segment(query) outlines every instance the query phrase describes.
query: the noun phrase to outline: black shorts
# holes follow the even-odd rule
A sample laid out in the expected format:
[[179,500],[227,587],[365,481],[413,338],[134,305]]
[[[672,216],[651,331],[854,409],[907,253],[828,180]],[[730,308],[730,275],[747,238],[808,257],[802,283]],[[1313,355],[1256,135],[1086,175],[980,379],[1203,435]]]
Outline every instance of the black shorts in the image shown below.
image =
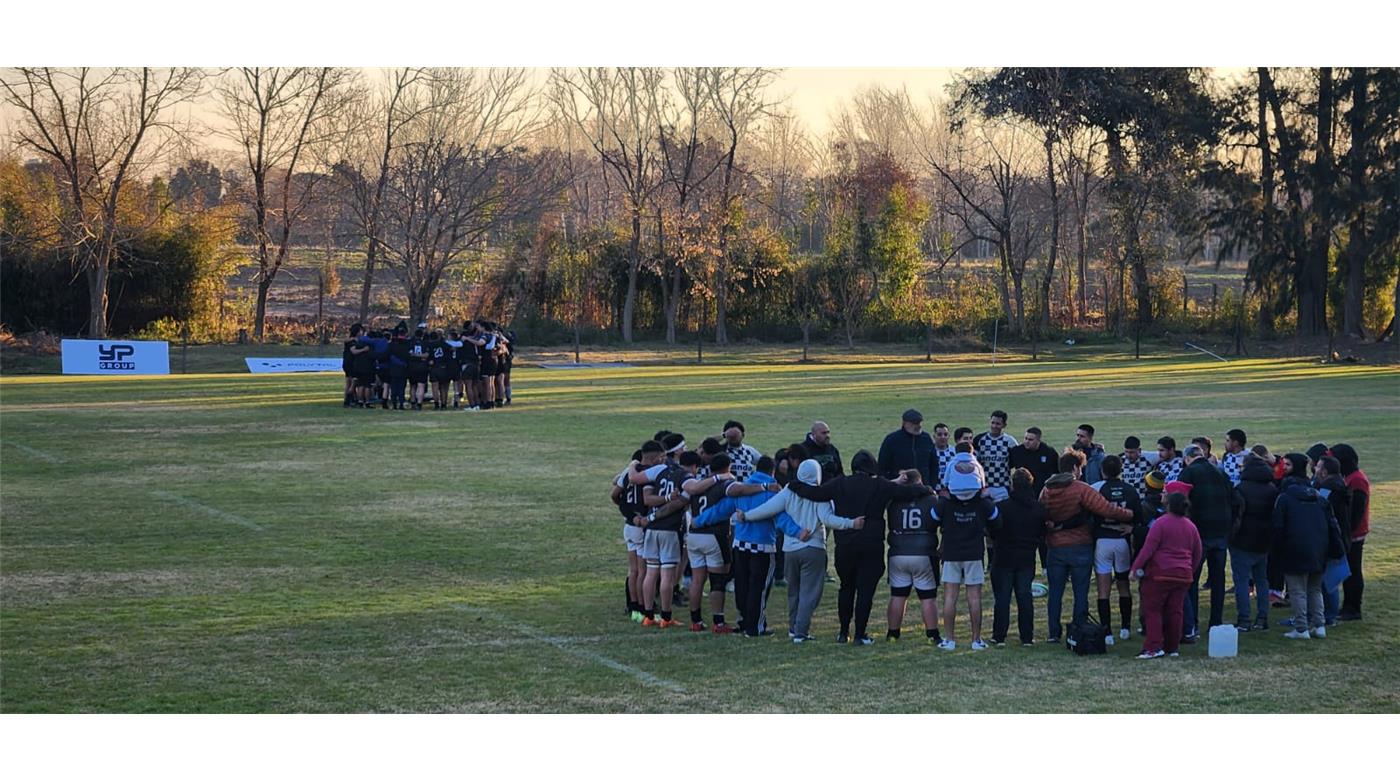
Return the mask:
[[498,367],[496,359],[483,359],[480,364],[480,372],[483,378],[495,376],[498,372]]
[[373,372],[358,373],[355,376],[356,385],[360,387],[372,387],[375,383],[375,376]]
[[480,381],[481,375],[479,364],[475,362],[464,363],[461,370],[462,379],[466,381]]
[[456,374],[449,366],[436,366],[430,372],[431,378],[436,383],[444,383],[452,381]]
[[344,374],[347,378],[355,376],[349,366],[343,366],[343,370]]
[[425,383],[428,377],[428,372],[425,366],[422,368],[411,368],[408,373],[408,377],[409,381],[416,384]]

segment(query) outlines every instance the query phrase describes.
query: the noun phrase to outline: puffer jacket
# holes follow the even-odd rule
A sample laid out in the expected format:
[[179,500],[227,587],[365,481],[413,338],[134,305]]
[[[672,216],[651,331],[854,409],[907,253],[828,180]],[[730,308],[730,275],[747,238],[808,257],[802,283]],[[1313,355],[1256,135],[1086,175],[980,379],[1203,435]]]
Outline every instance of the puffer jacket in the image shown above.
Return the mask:
[[1230,543],[1245,551],[1255,553],[1267,553],[1271,546],[1273,512],[1278,496],[1278,490],[1273,481],[1272,469],[1261,460],[1248,464],[1243,468],[1237,490],[1243,499],[1243,510],[1239,526]]
[[1306,481],[1291,476],[1284,479],[1282,491],[1273,510],[1273,541],[1281,572],[1290,575],[1316,574],[1324,572],[1329,555],[1329,546],[1341,547],[1341,530],[1326,503]]

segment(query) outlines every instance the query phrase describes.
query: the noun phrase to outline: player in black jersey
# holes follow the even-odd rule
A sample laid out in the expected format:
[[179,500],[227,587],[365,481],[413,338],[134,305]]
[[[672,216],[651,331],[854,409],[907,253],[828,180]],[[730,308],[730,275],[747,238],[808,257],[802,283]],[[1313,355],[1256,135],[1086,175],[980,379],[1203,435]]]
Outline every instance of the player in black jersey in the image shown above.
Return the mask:
[[359,337],[363,330],[361,323],[354,323],[350,329],[350,338],[344,342],[342,365],[345,378],[344,399],[344,407],[350,407],[358,401],[354,365],[354,359],[357,350],[362,349],[368,352],[368,346],[361,343]]
[[504,396],[504,402],[508,407],[512,402],[511,373],[515,351],[516,334],[514,330],[508,330],[503,333],[505,340],[505,354],[501,367],[502,385]]
[[1132,510],[1133,520],[1117,523],[1096,518],[1093,533],[1095,541],[1094,561],[1097,585],[1097,609],[1100,623],[1106,632],[1106,644],[1113,645],[1109,596],[1113,581],[1117,582],[1121,622],[1119,639],[1129,639],[1133,604],[1129,580],[1132,557],[1131,543],[1135,526],[1144,523],[1140,497],[1134,487],[1122,479],[1122,461],[1116,456],[1111,455],[1103,458],[1100,467],[1104,480],[1093,485],[1110,504]]
[[446,410],[452,382],[459,372],[454,359],[455,352],[446,339],[441,329],[435,329],[427,345],[429,374],[433,384],[433,402],[435,410]]
[[429,370],[427,345],[428,339],[425,332],[426,324],[421,322],[409,342],[409,355],[407,376],[411,389],[412,409],[421,410],[426,393]]
[[393,338],[390,343],[388,359],[388,375],[391,388],[391,399],[394,410],[403,410],[405,406],[405,385],[407,381],[411,349],[411,344],[407,337],[406,324],[401,321],[394,329]]
[[663,449],[659,442],[646,442],[633,456],[632,463],[613,481],[612,500],[617,504],[624,520],[623,535],[628,560],[627,593],[630,616],[634,622],[640,623],[644,620],[642,588],[645,571],[643,552],[645,534],[643,517],[647,513],[643,503],[643,485],[629,480],[628,475],[635,470],[647,470],[656,466],[662,461]]
[[[672,616],[673,591],[677,583],[681,558],[680,532],[685,521],[684,510],[687,503],[680,486],[688,476],[678,464],[664,463],[647,472],[651,482],[643,487],[643,503],[651,512],[645,519],[645,535],[643,548],[646,570],[642,588],[644,620],[642,625],[666,628],[681,625]],[[654,614],[659,611],[659,621]]]
[[722,451],[711,458],[708,477],[701,477],[698,472],[702,462],[700,454],[694,451],[682,453],[679,463],[690,477],[682,483],[682,489],[689,497],[686,518],[689,529],[685,543],[691,570],[689,601],[692,632],[702,632],[707,628],[702,619],[701,599],[707,578],[710,585],[709,604],[716,634],[731,634],[734,629],[725,623],[724,604],[732,557],[729,524],[719,524],[698,528],[690,523],[707,509],[722,500],[734,478],[730,472],[730,458]]
[[[936,529],[934,505],[939,498],[935,495],[930,495],[911,501],[893,501],[887,508],[888,578],[891,596],[887,612],[887,641],[893,642],[900,638],[905,607],[911,591],[918,593],[927,642],[937,644],[941,638],[938,626],[939,610],[936,598],[937,583],[933,563],[938,543]],[[916,468],[902,472],[909,484],[920,484],[922,475]]]
[[454,392],[452,408],[456,409],[461,408],[465,395],[465,383],[463,379],[462,355],[466,351],[465,344],[461,339],[459,332],[456,328],[450,328],[446,342],[450,350],[448,357],[451,365],[451,382]]

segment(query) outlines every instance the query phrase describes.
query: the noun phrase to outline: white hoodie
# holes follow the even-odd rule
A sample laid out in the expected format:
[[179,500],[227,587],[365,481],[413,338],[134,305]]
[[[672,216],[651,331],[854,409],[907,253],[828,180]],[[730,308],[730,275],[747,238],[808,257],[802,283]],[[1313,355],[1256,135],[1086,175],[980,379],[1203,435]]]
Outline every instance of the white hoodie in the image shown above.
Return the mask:
[[[785,533],[783,543],[784,553],[807,547],[825,549],[825,527],[848,530],[854,526],[854,520],[836,515],[832,502],[817,502],[802,498],[786,487],[757,508],[745,512],[745,520],[764,520],[785,512],[803,529],[812,531],[811,536],[805,541],[800,540],[797,536]],[[821,466],[817,461],[810,459],[801,462],[796,475],[801,482],[813,486],[819,486],[821,479]]]

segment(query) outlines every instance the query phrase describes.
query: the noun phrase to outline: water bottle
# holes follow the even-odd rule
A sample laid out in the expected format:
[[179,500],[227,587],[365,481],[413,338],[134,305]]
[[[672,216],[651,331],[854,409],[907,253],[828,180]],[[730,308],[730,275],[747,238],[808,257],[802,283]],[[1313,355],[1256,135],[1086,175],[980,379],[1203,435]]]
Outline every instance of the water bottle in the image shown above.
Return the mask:
[[1238,650],[1238,631],[1234,625],[1222,624],[1210,628],[1208,640],[1208,657],[1236,657]]

